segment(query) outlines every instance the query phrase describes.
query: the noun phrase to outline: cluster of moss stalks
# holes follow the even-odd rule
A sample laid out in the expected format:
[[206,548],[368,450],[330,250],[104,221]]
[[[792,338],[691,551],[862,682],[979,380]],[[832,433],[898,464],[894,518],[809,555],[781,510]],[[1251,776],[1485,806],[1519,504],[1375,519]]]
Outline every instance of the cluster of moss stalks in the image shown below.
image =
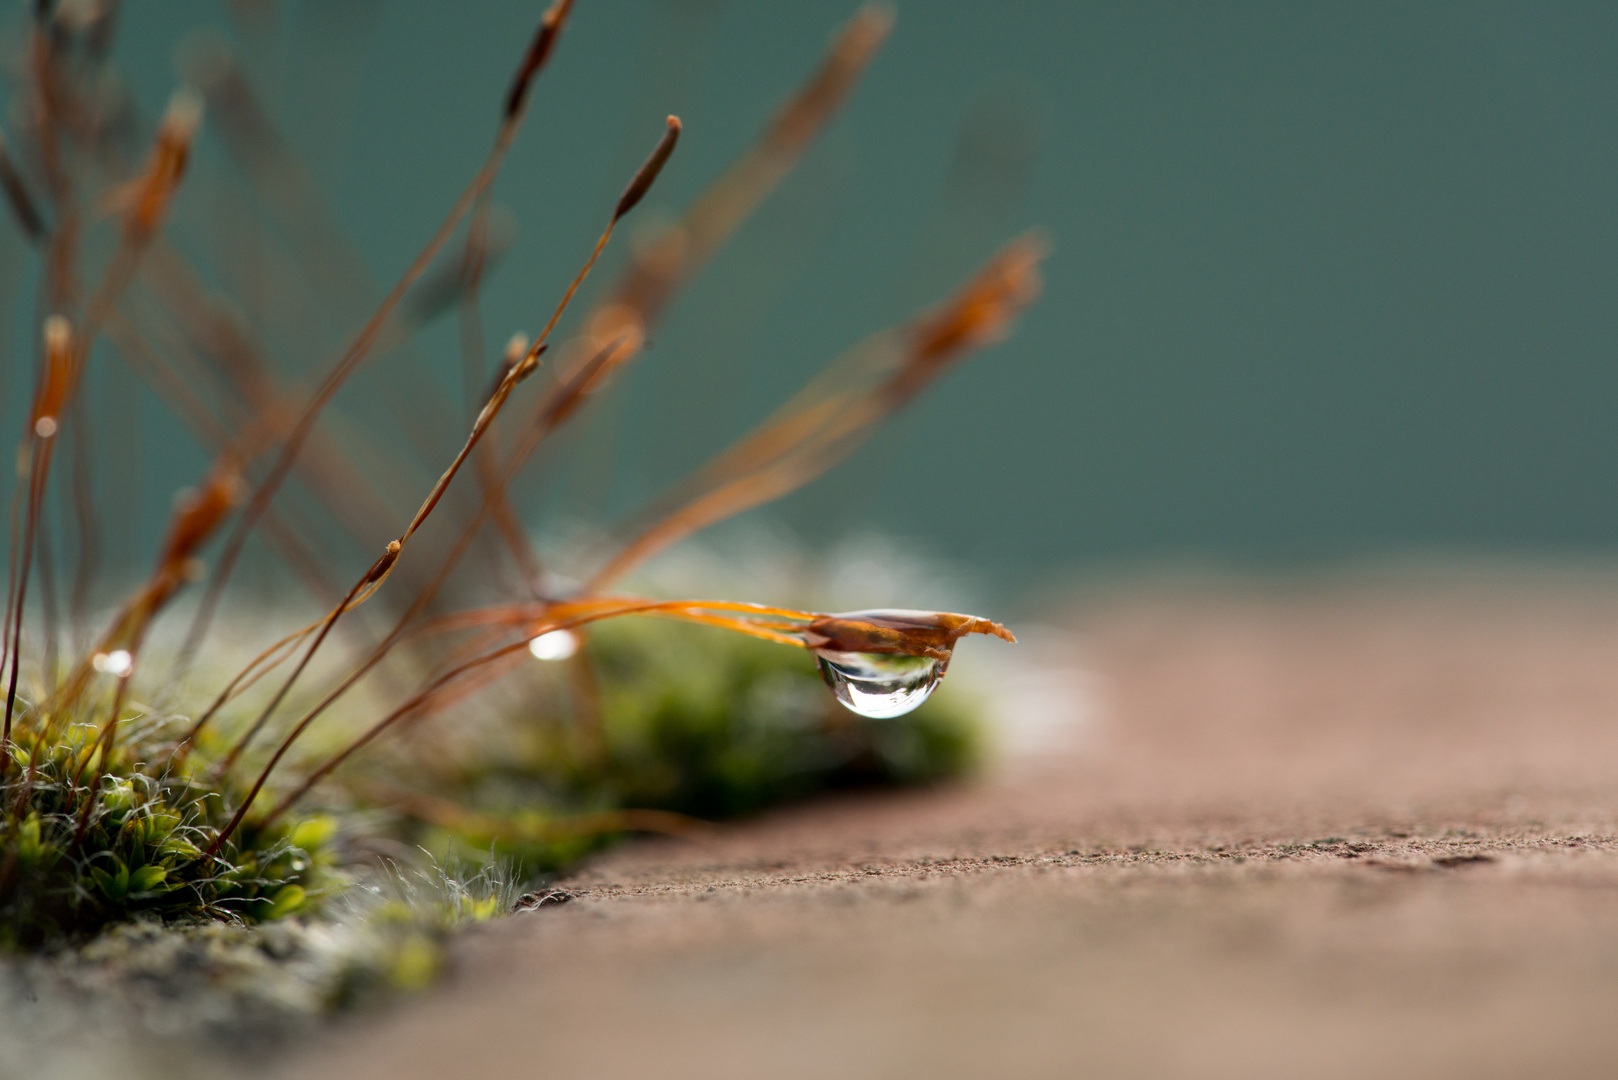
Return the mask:
[[[598,686],[589,715],[554,717],[522,705],[495,710],[441,740],[412,740],[332,779],[303,817],[265,830],[246,825],[212,858],[204,853],[241,794],[216,776],[218,748],[204,742],[177,769],[165,766],[185,721],[127,708],[112,753],[101,763],[91,724],[59,725],[41,743],[29,713],[18,717],[0,819],[0,944],[11,954],[42,951],[81,962],[88,954],[127,964],[138,941],[150,958],[154,933],[215,942],[222,931],[258,955],[300,955],[317,989],[303,1007],[323,1010],[426,983],[440,967],[442,945],[455,927],[510,910],[517,896],[589,852],[643,827],[647,816],[696,828],[833,788],[930,782],[960,773],[974,761],[980,744],[971,715],[947,692],[905,717],[873,722],[846,712],[831,699],[807,653],[733,635],[647,621],[624,620],[595,629],[585,651]],[[262,930],[293,915],[296,926],[347,925],[351,943],[309,967],[307,951]],[[209,965],[187,960],[205,977]]]

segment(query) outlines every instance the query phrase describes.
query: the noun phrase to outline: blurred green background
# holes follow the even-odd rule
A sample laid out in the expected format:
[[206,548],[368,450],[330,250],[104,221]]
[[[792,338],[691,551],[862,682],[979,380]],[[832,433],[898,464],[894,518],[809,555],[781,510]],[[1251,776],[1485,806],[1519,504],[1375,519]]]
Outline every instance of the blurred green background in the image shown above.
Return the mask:
[[[1586,3],[994,3],[933,0],[899,4],[896,30],[845,114],[679,305],[640,365],[574,444],[580,468],[548,513],[620,515],[748,427],[842,348],[943,293],[1016,230],[1041,225],[1054,241],[1044,295],[1011,340],[954,372],[847,465],[769,512],[814,545],[854,530],[878,529],[980,570],[998,593],[1027,593],[1055,572],[1122,559],[1309,563],[1397,550],[1609,552],[1618,540],[1612,477],[1618,461],[1618,63],[1618,5]],[[687,134],[646,215],[681,207],[739,151],[813,64],[852,3],[799,0],[582,0],[496,193],[519,223],[514,246],[488,287],[485,324],[491,346],[543,320],[668,111],[684,117]],[[394,278],[486,152],[504,90],[543,3],[285,4],[264,29],[287,56],[260,73],[379,282]],[[173,49],[187,26],[228,23],[219,3],[126,4],[118,53],[153,114],[174,85]],[[203,458],[181,442],[147,437],[154,537],[173,487],[193,480]],[[453,318],[426,338],[450,388],[459,384]],[[335,76],[352,94],[311,92]]]

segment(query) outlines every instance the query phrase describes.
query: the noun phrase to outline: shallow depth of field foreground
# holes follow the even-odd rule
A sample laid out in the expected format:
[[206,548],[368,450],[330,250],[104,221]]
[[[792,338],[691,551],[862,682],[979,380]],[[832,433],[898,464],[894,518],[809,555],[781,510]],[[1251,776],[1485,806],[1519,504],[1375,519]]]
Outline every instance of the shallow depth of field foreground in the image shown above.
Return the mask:
[[1041,685],[1086,699],[1078,711],[1025,694],[1023,708],[1052,710],[1040,749],[969,789],[841,799],[781,812],[704,844],[647,842],[606,855],[559,883],[555,901],[467,937],[456,975],[429,998],[317,1046],[290,1065],[284,1076],[406,1077],[553,1069],[556,1075],[619,1077],[1131,1076],[1136,1077],[1601,1076],[1618,1051],[1611,1015],[1618,1002],[1618,671],[1618,578],[1610,574],[1499,572],[1463,574],[1354,574],[1319,583],[1131,588],[1091,597],[1065,646],[1080,673]]

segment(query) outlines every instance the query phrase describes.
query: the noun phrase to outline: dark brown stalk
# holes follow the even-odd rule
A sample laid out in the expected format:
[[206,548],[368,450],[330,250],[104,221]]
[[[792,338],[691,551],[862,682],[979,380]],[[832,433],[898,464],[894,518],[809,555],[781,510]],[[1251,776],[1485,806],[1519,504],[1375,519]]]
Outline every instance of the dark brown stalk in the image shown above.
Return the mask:
[[77,302],[74,266],[79,240],[79,212],[68,171],[64,166],[62,140],[68,125],[64,115],[71,109],[60,50],[65,40],[50,17],[40,16],[31,30],[28,55],[34,132],[47,190],[56,216],[54,228],[48,233],[44,261],[41,315],[68,312]]
[[679,539],[734,514],[780,497],[814,478],[851,452],[876,424],[904,404],[965,352],[998,339],[1039,290],[1038,266],[1045,249],[1038,237],[1026,236],[1012,242],[944,304],[900,330],[877,335],[845,356],[770,418],[642,515],[643,526],[584,586],[587,593],[599,591],[646,558]]
[[[175,370],[168,357],[157,352],[128,318],[116,313],[109,320],[104,332],[127,364],[188,427],[199,443],[218,454],[233,443],[226,421],[215,419],[209,407],[201,401],[187,376]],[[273,508],[265,515],[265,535],[282,559],[313,596],[328,604],[341,587],[328,576],[325,565],[287,522]],[[259,432],[265,425],[237,419],[236,424],[249,424],[246,432],[234,443],[243,459],[252,459]]]
[[361,591],[374,586],[386,575],[400,554],[401,546],[397,540],[390,543],[384,553],[350,589],[343,599],[323,620],[309,647],[257,718],[249,727],[217,766],[215,772],[222,777],[226,775],[282,702],[329,634],[340,616],[354,604]]
[[324,617],[279,640],[258,654],[227,684],[178,741],[168,760],[167,767],[172,770],[185,759],[200,733],[218,711],[238,694],[248,689],[290,657],[302,642],[318,630],[324,621]]
[[128,204],[118,249],[88,303],[76,334],[75,385],[97,335],[133,279],[145,251],[166,216],[184,173],[201,115],[201,101],[191,91],[182,89],[173,96],[160,124],[155,144],[142,174],[131,183],[127,191]]
[[[237,166],[253,206],[269,218],[292,261],[279,285],[314,294],[304,308],[307,316],[334,317],[342,334],[349,335],[366,323],[383,300],[387,288],[373,289],[364,257],[343,239],[343,230],[315,180],[255,96],[248,81],[224,45],[193,50],[186,68],[207,94],[222,148]],[[406,294],[368,348],[367,364],[403,345],[434,309],[455,299],[456,278],[435,262]],[[404,434],[430,458],[438,456],[440,443],[427,439],[425,434],[448,421],[448,430],[459,430],[449,411],[430,401],[428,409],[417,409]],[[254,275],[254,296],[265,299],[276,275],[269,260],[244,259],[233,250],[223,256]],[[308,348],[324,350],[314,336],[298,329],[302,315],[277,320],[280,329],[305,339]],[[387,380],[373,388],[379,402],[403,395],[406,380]],[[319,447],[311,440],[299,454],[300,468],[322,459]],[[244,205],[236,209],[257,233],[257,215]],[[188,310],[169,301],[172,313],[183,319]],[[379,457],[368,464],[367,473],[387,460]],[[328,410],[320,428],[334,421]],[[298,413],[288,412],[287,428]],[[420,486],[412,482],[407,489],[414,493]],[[261,318],[265,313],[261,303],[256,307]],[[232,360],[230,348],[221,357]],[[336,597],[324,598],[323,607]]]
[[304,640],[319,628],[320,620],[282,639],[260,653],[227,684],[179,741],[173,760],[180,760],[215,713],[238,693],[249,688],[289,657]]
[[[399,541],[392,541],[385,553],[355,585],[342,603],[329,614],[299,663],[247,734],[236,745],[219,769],[221,775],[228,770],[253,736],[269,718],[311,659],[349,603],[354,601],[362,589],[380,582],[399,555]],[[278,747],[238,809],[204,854],[204,860],[213,857],[239,825],[272,771],[294,742],[313,721],[312,715],[300,722]]]
[[840,108],[892,28],[893,15],[886,6],[870,6],[861,10],[840,30],[815,73],[779,111],[751,148],[697,199],[679,221],[634,261],[609,302],[626,305],[647,325],[656,320],[679,285],[696,274],[723,243],[794,166],[804,150]]
[[481,169],[455,202],[442,224],[321,383],[288,434],[277,457],[226,541],[208,588],[181,650],[182,666],[196,650],[214,614],[223,591],[246,540],[291,469],[323,409],[361,362],[406,293],[428,268],[482,193],[492,184],[523,119],[528,86],[548,58],[572,6],[572,0],[557,0],[542,18],[536,44],[543,38],[544,49],[531,49],[518,73],[515,93],[510,96],[493,148]]
[[[478,399],[484,383],[484,344],[479,294],[485,261],[489,204],[486,196],[474,212],[462,261],[460,318],[464,398],[468,412],[481,408],[491,394]],[[542,579],[542,569],[536,552],[498,480],[498,465],[492,438],[480,445],[474,456],[475,471],[483,497],[494,501],[492,515],[495,526],[522,579],[526,590],[537,596]],[[508,370],[522,359],[528,346],[526,336],[516,335],[507,344],[497,385]]]
[[504,113],[508,120],[520,115],[525,108],[533,80],[546,63],[555,47],[562,28],[573,6],[573,0],[559,0],[544,14],[505,99]]
[[[200,104],[184,90],[173,97],[160,125],[155,144],[144,172],[129,187],[130,206],[124,218],[122,238],[104,275],[86,307],[82,324],[71,340],[62,375],[61,397],[47,416],[35,423],[48,423],[53,436],[78,408],[77,394],[94,340],[135,274],[145,248],[164,217],[181,180],[200,116]],[[74,487],[81,528],[80,566],[75,581],[74,594],[87,587],[94,560],[96,537],[93,509],[89,504],[88,461],[82,443],[74,459]],[[47,480],[51,454],[41,456],[45,474],[40,477],[41,500]],[[37,529],[40,523],[37,507],[27,528]],[[48,649],[54,651],[54,628],[48,628]],[[29,571],[25,556],[22,572],[25,580]],[[75,430],[83,438],[83,424],[75,424]],[[11,693],[8,689],[8,719]]]
[[[381,662],[418,616],[429,607],[448,579],[450,573],[471,544],[492,510],[493,499],[486,495],[478,511],[465,526],[433,579],[398,619],[393,628],[364,661],[353,670],[312,709],[306,719],[318,717]],[[250,686],[287,657],[275,658],[275,654],[289,646],[294,647],[316,629],[317,623],[308,626],[266,649],[226,686],[181,740],[176,757],[181,757],[213,715],[236,694]],[[596,371],[605,368],[613,352],[622,343],[614,343],[599,354],[596,364],[576,373],[575,381],[588,381]],[[554,416],[538,430],[538,439],[562,421],[563,416]],[[495,491],[502,491],[515,475],[515,468],[508,467]],[[577,403],[583,397],[569,397],[567,401]],[[251,674],[261,664],[266,666]]]
[[[316,716],[333,704],[379,663],[403,636],[414,621],[433,601],[493,510],[494,500],[486,495],[478,510],[467,523],[433,579],[398,619],[393,628],[366,659],[313,708]],[[584,401],[590,389],[613,364],[615,356],[638,349],[638,340],[627,334],[600,350],[590,363],[576,368],[563,393],[554,396],[551,409],[540,418],[527,434],[523,446],[510,456],[495,491],[503,492],[515,476],[530,451],[565,421]],[[197,726],[201,725],[228,697],[222,693]],[[282,645],[284,641],[261,655],[262,660]]]
[[[638,353],[647,327],[653,323],[679,285],[688,280],[794,165],[802,151],[840,106],[892,26],[891,14],[884,8],[866,7],[839,33],[820,68],[779,113],[752,148],[699,198],[677,227],[646,254],[637,258],[609,299],[587,318],[583,352],[568,350],[578,358],[564,364],[559,380],[541,401],[521,443],[508,455],[498,483],[486,488],[483,503],[443,563],[437,575],[369,658],[316,709],[323,709],[374,667],[417,615],[426,608],[467,549],[471,536],[490,517],[512,516],[505,494],[507,486],[533,452],[624,364]],[[493,396],[516,357],[508,357],[506,368],[484,399]]]
[[[522,577],[525,588],[532,595],[539,596],[543,575],[543,569],[519,517],[511,504],[506,486],[502,480],[492,438],[480,445],[474,459],[483,499],[491,505],[489,513]],[[508,343],[500,376],[502,381],[506,371],[520,362],[527,349],[526,336],[516,335]],[[476,319],[465,321],[475,323]]]
[[[27,498],[21,523],[23,538],[18,548],[15,516],[8,574],[8,605],[4,616],[9,665],[4,721],[0,744],[6,751],[0,763],[0,777],[10,771],[10,742],[18,684],[22,624],[33,561],[40,527],[45,485],[63,406],[70,396],[70,339],[53,349],[51,327],[59,325],[66,334],[67,321],[46,320],[45,347],[41,349],[34,404],[20,454],[26,454]],[[35,132],[48,188],[58,214],[57,229],[46,249],[42,311],[63,311],[72,295],[70,262],[76,238],[75,216],[60,156],[59,98],[61,93],[59,58],[48,24],[48,6],[37,7],[28,50]],[[15,852],[10,852],[3,876],[8,884],[15,866]],[[19,177],[15,193],[6,184],[16,210],[15,194],[27,195]]]
[[123,707],[132,673],[132,671],[119,676],[113,699],[110,716],[92,745],[99,746],[81,765],[71,781],[71,788],[76,792],[91,757],[97,757],[96,773],[86,793],[76,829],[67,853],[70,859],[77,850],[88,827],[96,801],[96,796],[115,746],[118,717]]
[[[262,431],[262,450],[273,449],[282,432],[290,425],[302,403],[281,388],[269,372],[263,346],[253,340],[243,323],[215,300],[187,262],[167,244],[154,245],[145,275],[155,295],[183,334],[208,356],[218,358],[225,377],[221,392],[235,395],[245,413],[239,424],[249,422]],[[336,445],[334,435],[317,428],[309,434],[305,453],[300,455],[296,467],[301,478],[348,534],[370,548],[375,522],[398,512],[396,504],[378,496],[378,478],[354,467]],[[212,373],[176,342],[170,350],[191,359],[187,370],[201,372],[212,382]],[[338,591],[320,594],[323,603],[329,604]],[[252,457],[263,451],[255,446]]]
[[[155,616],[194,575],[195,553],[213,534],[240,497],[240,465],[228,455],[200,490],[181,501],[175,510],[154,571],[119,612],[94,649],[94,654],[106,654],[121,648],[137,659],[140,645]],[[87,688],[96,661],[94,655],[82,659],[46,703],[44,727],[30,757],[30,782],[36,769],[38,752],[56,716],[71,708]]]
[[24,234],[35,246],[40,244],[46,239],[46,229],[42,218],[24,180],[17,169],[4,138],[0,135],[0,183],[12,212]]
[[29,481],[13,608],[6,612],[10,648],[4,724],[0,739],[9,743],[15,706],[21,647],[21,627],[45,487],[63,408],[70,398],[75,375],[74,362],[75,345],[71,328],[66,319],[54,315],[46,323],[43,335],[43,358],[34,400],[29,416],[30,429],[24,441]]
[[[324,777],[395,724],[424,706],[441,690],[482,667],[527,648],[525,639],[496,650],[442,674],[414,696],[381,719],[359,737],[308,775],[300,785],[271,809],[261,823],[266,827],[306,794]],[[256,796],[268,774],[267,768],[255,784],[243,806],[204,856],[212,856],[238,824],[252,798]],[[271,768],[289,745],[284,743],[271,763]]]
[[[51,450],[49,443],[39,446],[37,435],[29,478],[27,508],[14,610],[10,612],[8,631],[11,644],[7,684],[4,726],[0,736],[0,742],[10,743],[19,674],[19,665],[21,649],[21,629],[36,532],[36,527],[42,494],[44,478]],[[9,753],[0,763],[0,767],[9,768]]]
[[540,355],[548,346],[549,337],[608,243],[619,221],[640,202],[666,163],[676,144],[681,128],[679,118],[671,116],[667,118],[665,131],[651,154],[635,175],[621,197],[609,222],[598,239],[590,255],[567,289],[541,333],[529,347],[524,357],[508,371],[480,413],[465,444],[434,486],[399,540],[403,544],[417,531],[436,507],[450,483],[500,411],[515,386],[535,370]]
[[[531,344],[522,360],[508,370],[488,403],[483,407],[460,451],[433,487],[402,534],[390,543],[386,564],[374,566],[331,615],[270,706],[273,711],[297,679],[342,613],[352,604],[356,606],[380,587],[405,547],[435,509],[458,472],[500,412],[515,387],[535,370],[549,337],[603,251],[619,221],[641,201],[666,164],[678,140],[682,125],[677,117],[669,116],[659,141],[626,188],[588,259],[570,284],[538,338]],[[210,857],[232,834],[277,763],[319,714],[316,710],[292,729],[265,767],[235,815],[209,849]]]
[[175,369],[169,357],[152,346],[145,336],[129,318],[120,313],[113,313],[104,331],[119,355],[129,367],[189,429],[198,440],[217,449],[230,441],[228,421],[215,418],[212,410],[198,394],[194,381]]
[[30,35],[29,60],[33,89],[34,122],[39,139],[40,156],[47,183],[58,210],[62,209],[67,185],[61,159],[60,134],[60,102],[62,91],[59,76],[59,57],[54,36],[44,19],[37,19]]
[[[145,171],[130,187],[131,204],[125,216],[122,237],[101,282],[87,306],[82,325],[75,333],[59,315],[47,321],[46,358],[32,414],[30,438],[52,443],[75,396],[99,326],[111,312],[137,268],[141,253],[165,214],[181,179],[200,115],[196,100],[183,92],[170,101]],[[7,694],[5,732],[8,739],[15,699],[21,620],[39,516],[52,455],[49,450],[33,455],[35,477],[31,478],[30,507],[25,526],[13,635],[14,644]]]
[[[13,493],[8,512],[9,543],[8,550],[8,582],[5,607],[0,613],[0,678],[4,678],[9,667],[13,650],[12,631],[12,614],[18,588],[17,573],[19,560],[22,513],[21,506],[25,485],[19,484]],[[10,711],[8,707],[3,730],[0,734],[0,778],[6,774],[10,760]],[[27,466],[31,474],[31,461]]]
[[[541,427],[539,417],[569,417],[580,403],[569,396],[597,393],[620,368],[630,363],[679,288],[688,283],[795,165],[802,153],[840,108],[891,29],[892,11],[878,5],[863,8],[837,35],[819,67],[777,113],[749,150],[700,195],[677,223],[637,256],[613,290],[585,319],[585,333],[575,347],[567,349],[558,365],[560,379],[537,406],[535,429]],[[586,383],[573,377],[582,367],[596,363],[607,343],[631,333],[635,348],[621,349]],[[529,439],[508,457],[507,472],[513,472],[544,440]]]

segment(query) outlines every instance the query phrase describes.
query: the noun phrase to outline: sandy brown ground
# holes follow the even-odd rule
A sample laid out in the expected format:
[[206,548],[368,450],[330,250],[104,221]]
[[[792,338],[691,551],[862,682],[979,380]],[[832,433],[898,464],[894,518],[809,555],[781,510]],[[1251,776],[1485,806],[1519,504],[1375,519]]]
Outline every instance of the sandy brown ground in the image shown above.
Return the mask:
[[577,898],[499,922],[466,940],[456,977],[422,1001],[346,1029],[292,1064],[289,1075],[359,1078],[530,1075],[590,1077],[1618,1076],[1618,586],[1608,579],[1419,583],[1393,581],[1301,589],[1136,592],[1097,602],[1079,624],[1083,663],[1097,675],[1099,720],[1073,750],[1018,764],[962,790],[830,800],[740,827],[709,846],[655,841],[618,850],[564,883]]

